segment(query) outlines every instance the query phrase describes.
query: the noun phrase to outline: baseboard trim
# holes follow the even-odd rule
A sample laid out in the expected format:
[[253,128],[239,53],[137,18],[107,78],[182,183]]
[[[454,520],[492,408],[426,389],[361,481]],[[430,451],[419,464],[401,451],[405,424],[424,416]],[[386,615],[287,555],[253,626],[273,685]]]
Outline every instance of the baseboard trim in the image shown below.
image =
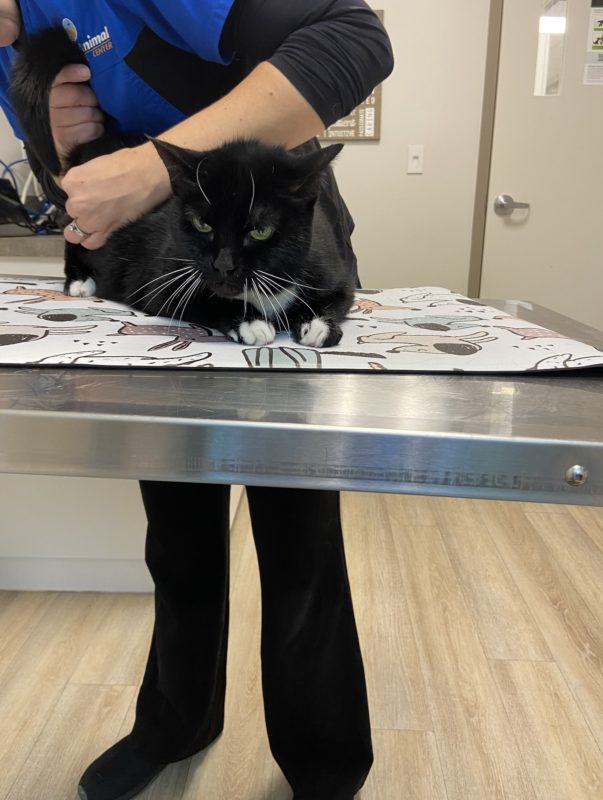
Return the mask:
[[[0,558],[0,590],[21,591],[79,591],[144,593],[153,591],[153,583],[143,558],[137,559],[61,558],[4,556]],[[232,524],[242,497],[243,487],[233,486],[231,492],[230,519]]]
[[153,584],[143,559],[93,559],[1,557],[0,562],[0,589],[15,591],[85,591],[108,592],[153,592]]

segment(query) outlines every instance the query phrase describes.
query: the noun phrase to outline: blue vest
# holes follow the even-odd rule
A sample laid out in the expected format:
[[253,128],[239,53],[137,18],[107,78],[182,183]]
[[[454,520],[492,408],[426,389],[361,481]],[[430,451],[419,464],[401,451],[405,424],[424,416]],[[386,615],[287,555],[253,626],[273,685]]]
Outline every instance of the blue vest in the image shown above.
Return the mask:
[[[128,66],[124,60],[133,48],[143,29],[148,28],[162,40],[179,49],[216,64],[231,63],[220,53],[219,44],[225,21],[235,0],[37,0],[19,0],[25,31],[34,33],[46,27],[62,25],[84,50],[92,73],[91,85],[99,100],[100,107],[113,117],[120,132],[127,135],[156,135],[184,119],[186,115],[165,99]],[[8,101],[8,79],[14,52],[12,47],[0,48],[0,102],[18,139],[24,138]],[[186,80],[186,75],[174,75],[174,81]]]

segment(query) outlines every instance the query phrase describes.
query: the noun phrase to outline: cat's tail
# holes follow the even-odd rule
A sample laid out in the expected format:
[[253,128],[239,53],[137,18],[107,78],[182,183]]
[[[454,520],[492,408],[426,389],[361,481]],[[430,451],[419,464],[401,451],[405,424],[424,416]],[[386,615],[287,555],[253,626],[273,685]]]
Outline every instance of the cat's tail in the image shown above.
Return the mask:
[[62,28],[48,28],[27,38],[20,45],[12,70],[10,92],[10,101],[21,125],[28,147],[44,166],[54,175],[59,175],[62,169],[59,157],[56,150],[50,124],[49,101],[50,91],[55,78],[62,68],[69,64],[75,63],[87,65],[86,57],[78,44],[70,39],[66,31]]

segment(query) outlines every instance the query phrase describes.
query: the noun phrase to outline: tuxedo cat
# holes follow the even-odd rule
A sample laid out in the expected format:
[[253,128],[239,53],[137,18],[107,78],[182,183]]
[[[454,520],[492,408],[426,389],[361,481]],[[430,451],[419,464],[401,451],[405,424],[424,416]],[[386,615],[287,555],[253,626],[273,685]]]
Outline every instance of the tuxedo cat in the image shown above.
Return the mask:
[[[297,343],[321,348],[336,345],[341,337],[341,323],[352,304],[355,280],[349,235],[344,219],[327,188],[332,177],[329,165],[343,145],[321,148],[314,142],[292,151],[254,141],[233,141],[211,151],[197,152],[152,139],[169,175],[174,195],[162,205],[114,233],[103,248],[93,251],[67,243],[65,258],[67,295],[92,295],[130,305],[149,314],[202,324],[219,330],[233,340],[254,346],[273,342],[277,330],[288,330]],[[49,90],[58,71],[68,63],[86,63],[85,55],[62,29],[48,29],[22,42],[12,72],[11,101],[26,136],[29,149],[52,174],[64,172],[53,143],[48,111]],[[79,146],[70,154],[67,168],[143,140],[126,141],[111,130],[111,118],[106,119],[107,134],[91,143]]]

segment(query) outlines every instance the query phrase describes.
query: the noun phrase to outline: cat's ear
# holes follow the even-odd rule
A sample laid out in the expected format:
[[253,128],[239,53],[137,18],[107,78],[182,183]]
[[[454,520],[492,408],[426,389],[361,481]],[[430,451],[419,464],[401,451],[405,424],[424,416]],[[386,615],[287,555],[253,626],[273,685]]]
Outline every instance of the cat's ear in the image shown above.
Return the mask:
[[183,148],[158,139],[149,137],[168,172],[174,194],[179,195],[187,192],[195,182],[199,163],[204,159],[205,154]]
[[318,192],[321,174],[341,151],[344,144],[334,144],[297,157],[293,165],[292,173],[289,177],[289,191],[293,194],[300,197],[314,197]]

